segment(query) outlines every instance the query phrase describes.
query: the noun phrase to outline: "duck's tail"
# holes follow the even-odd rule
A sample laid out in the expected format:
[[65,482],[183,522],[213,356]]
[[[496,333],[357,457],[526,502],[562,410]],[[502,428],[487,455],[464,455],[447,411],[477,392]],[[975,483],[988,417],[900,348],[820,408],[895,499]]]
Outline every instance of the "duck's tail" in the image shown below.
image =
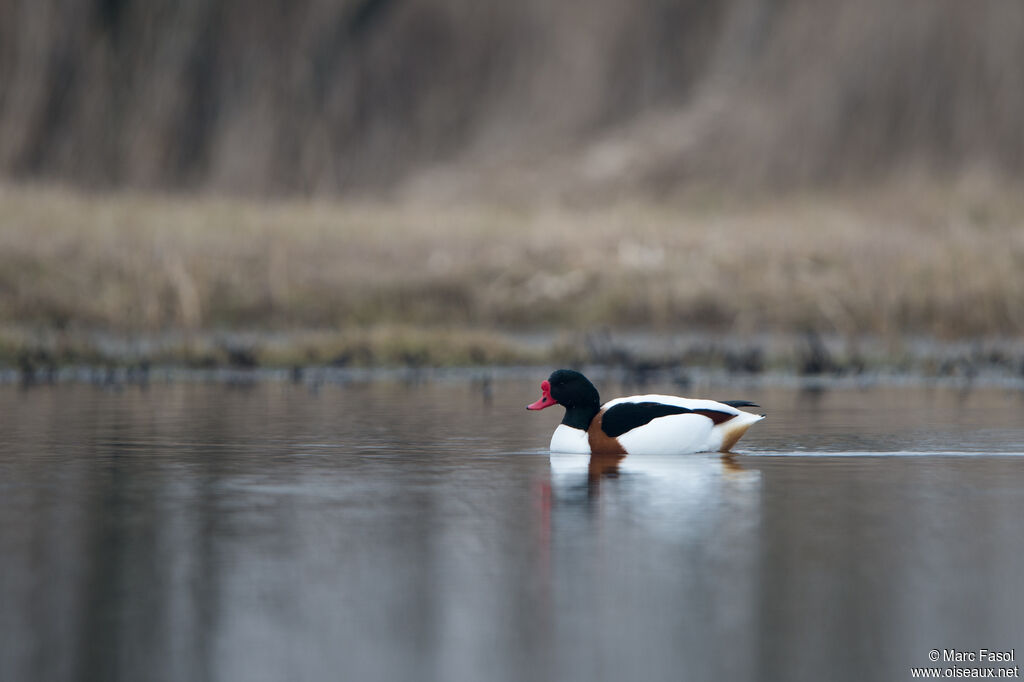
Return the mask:
[[747,412],[741,410],[737,416],[715,427],[721,431],[722,441],[719,451],[724,452],[729,452],[736,443],[746,432],[751,426],[765,418],[763,414],[760,415]]

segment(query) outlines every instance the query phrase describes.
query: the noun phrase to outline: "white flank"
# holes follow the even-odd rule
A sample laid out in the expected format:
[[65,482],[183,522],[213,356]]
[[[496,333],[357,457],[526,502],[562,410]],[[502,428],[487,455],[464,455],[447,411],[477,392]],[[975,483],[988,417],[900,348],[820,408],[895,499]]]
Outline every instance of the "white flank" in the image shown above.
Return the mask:
[[714,432],[712,420],[707,417],[695,414],[676,414],[657,418],[618,437],[618,441],[629,454],[644,454],[659,455],[692,453],[717,448],[711,447],[714,443]]

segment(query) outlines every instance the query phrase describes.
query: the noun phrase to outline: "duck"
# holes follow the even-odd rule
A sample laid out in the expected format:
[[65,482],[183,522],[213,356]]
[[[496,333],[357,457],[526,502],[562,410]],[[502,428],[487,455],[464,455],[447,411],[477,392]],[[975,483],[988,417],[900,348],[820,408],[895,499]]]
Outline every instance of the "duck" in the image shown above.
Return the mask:
[[541,383],[542,398],[526,406],[526,410],[539,411],[558,404],[565,408],[565,416],[552,435],[549,449],[553,453],[603,455],[653,454],[658,455],[690,454],[700,452],[728,452],[753,424],[765,418],[764,414],[755,414],[737,408],[744,407],[760,407],[753,402],[742,400],[719,401],[654,394],[623,397],[601,404],[598,390],[582,373],[569,369],[558,369]]

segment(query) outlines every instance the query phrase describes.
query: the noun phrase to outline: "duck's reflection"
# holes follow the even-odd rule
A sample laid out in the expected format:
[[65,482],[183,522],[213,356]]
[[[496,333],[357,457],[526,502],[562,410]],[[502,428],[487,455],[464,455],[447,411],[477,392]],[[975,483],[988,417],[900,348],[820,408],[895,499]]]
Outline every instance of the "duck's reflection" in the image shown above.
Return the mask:
[[[617,478],[620,474],[619,465],[628,455],[589,455],[588,482],[592,485],[597,485],[602,478]],[[733,453],[725,453],[718,456],[724,473],[738,475],[746,473],[757,473],[756,471],[745,467],[737,460],[737,456]]]
[[748,533],[758,525],[761,509],[761,472],[745,457],[707,453],[694,455],[626,455],[600,456],[551,454],[550,459],[549,499],[543,524],[545,537],[557,538],[560,533],[596,532],[607,539],[613,528],[631,527],[630,533],[642,532],[679,542],[699,541],[703,538]]
[[614,478],[619,476],[619,464],[627,455],[589,455],[588,480],[591,484],[597,484],[602,477]]
[[[754,679],[756,643],[750,627],[757,598],[758,533],[761,523],[761,473],[745,458],[709,453],[683,456],[631,455],[620,456],[550,455],[550,480],[544,482],[538,537],[536,572],[544,619],[556,624],[573,614],[579,603],[562,598],[566,593],[586,600],[586,612],[611,613],[619,625],[615,639],[603,642],[609,650],[621,645],[624,632],[631,648],[672,631],[672,641],[697,643],[686,650],[685,659],[693,661],[698,677],[710,679]],[[741,653],[724,660],[701,659],[700,652],[712,649],[723,637]],[[670,678],[672,671],[666,670],[649,676]],[[603,660],[602,671],[615,661]],[[603,631],[594,635],[600,643]]]
[[[720,483],[735,488],[756,489],[761,472],[743,463],[743,457],[732,454],[709,454],[703,455],[585,455],[551,454],[550,459],[552,489],[554,493],[564,493],[563,502],[577,497],[584,490],[589,498],[599,495],[604,484],[615,485],[617,490],[628,489],[633,492],[643,491],[644,497],[655,500],[676,497],[682,490],[703,498],[720,492]],[[608,483],[616,479],[626,479],[626,483]]]

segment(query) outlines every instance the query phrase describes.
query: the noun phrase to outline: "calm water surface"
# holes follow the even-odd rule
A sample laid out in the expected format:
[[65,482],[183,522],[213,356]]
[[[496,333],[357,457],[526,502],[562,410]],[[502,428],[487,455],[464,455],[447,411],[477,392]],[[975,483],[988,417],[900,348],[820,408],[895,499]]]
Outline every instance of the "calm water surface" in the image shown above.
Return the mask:
[[[710,397],[756,399],[769,417],[740,441],[739,456],[628,457],[618,462],[549,456],[544,449],[560,414],[522,409],[537,396],[537,382],[498,381],[489,401],[469,381],[308,386],[272,383],[242,387],[190,384],[106,390],[82,386],[0,388],[0,680],[469,680],[904,680],[932,649],[1011,649],[1024,659],[1024,397],[1004,390],[878,389],[861,391],[717,390]],[[607,397],[633,390],[606,384]]]

